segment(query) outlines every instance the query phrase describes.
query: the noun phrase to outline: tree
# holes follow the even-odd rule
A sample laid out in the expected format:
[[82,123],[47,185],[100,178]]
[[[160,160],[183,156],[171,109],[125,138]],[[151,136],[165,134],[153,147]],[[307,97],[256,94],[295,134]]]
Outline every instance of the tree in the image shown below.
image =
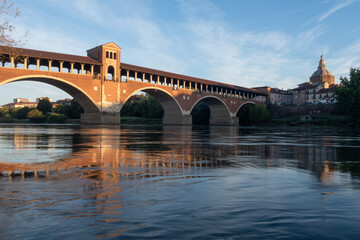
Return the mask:
[[140,101],[136,101],[132,100],[126,102],[122,108],[121,112],[121,116],[126,116],[146,118],[150,118],[161,119],[163,116],[164,111],[161,105],[156,99],[149,95],[143,95]]
[[42,112],[36,109],[31,111],[27,114],[27,118],[32,122],[37,123],[45,122],[46,119]]
[[73,119],[80,119],[81,115],[84,111],[80,104],[74,99],[72,99],[70,103],[70,105],[65,105],[64,108],[64,112],[59,114],[63,114],[67,116],[68,118]]
[[65,106],[62,104],[57,105],[53,110],[53,113],[62,114],[66,113],[65,112]]
[[55,113],[52,114],[47,117],[47,122],[50,123],[65,123],[68,118],[66,115]]
[[17,112],[16,117],[18,119],[26,119],[27,114],[32,110],[34,110],[29,108],[30,107],[22,107],[24,108],[20,108]]
[[37,106],[37,109],[43,113],[45,115],[50,112],[52,111],[52,105],[49,99],[50,98],[44,98],[40,100]]
[[257,125],[261,124],[265,122],[269,119],[270,115],[270,113],[266,107],[262,105],[256,105],[258,104],[254,105],[253,106],[250,110],[250,122],[255,124]]
[[4,107],[0,109],[0,117],[4,117],[6,114],[10,114],[10,110],[9,107]]
[[268,110],[265,106],[259,105],[249,104],[245,104],[239,111],[237,116],[239,119],[239,123],[242,125],[257,125],[261,124],[265,122],[269,119],[270,115],[269,111]]
[[358,124],[360,123],[360,68],[350,68],[350,74],[349,78],[347,77],[340,77],[341,82],[339,87],[335,89],[336,101],[336,109],[338,113],[343,114],[349,116],[353,123]]
[[19,44],[21,42],[14,39],[13,39],[11,35],[15,28],[10,22],[10,18],[15,18],[20,16],[20,12],[18,8],[14,6],[14,3],[6,0],[0,0],[0,45],[10,46],[14,46]]

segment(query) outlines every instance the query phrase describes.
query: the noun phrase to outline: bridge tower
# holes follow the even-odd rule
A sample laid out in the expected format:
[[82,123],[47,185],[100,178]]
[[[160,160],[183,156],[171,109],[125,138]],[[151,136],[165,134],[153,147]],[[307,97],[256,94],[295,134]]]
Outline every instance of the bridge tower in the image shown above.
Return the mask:
[[113,42],[109,42],[111,43],[104,44],[91,49],[87,51],[87,55],[103,64],[99,70],[100,74],[94,77],[101,81],[101,102],[99,107],[101,112],[99,113],[93,113],[87,114],[82,117],[82,122],[86,123],[99,122],[118,124],[120,124],[120,112],[121,108],[120,95],[121,94],[120,87],[120,60],[121,48]]

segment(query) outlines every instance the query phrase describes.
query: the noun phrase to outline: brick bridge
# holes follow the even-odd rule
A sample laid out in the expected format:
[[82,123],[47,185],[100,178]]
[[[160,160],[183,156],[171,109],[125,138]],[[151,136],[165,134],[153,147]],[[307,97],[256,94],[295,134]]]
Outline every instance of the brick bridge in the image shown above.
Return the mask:
[[238,125],[237,113],[244,104],[251,103],[265,104],[266,96],[262,93],[256,90],[188,76],[136,66],[120,62],[120,56],[121,48],[112,42],[94,48],[87,51],[87,57],[19,48],[0,46],[0,85],[20,81],[34,81],[46,83],[59,88],[66,92],[79,102],[84,109],[80,122],[87,124],[120,124],[120,112],[122,107],[131,96],[140,91],[145,92],[157,99],[164,109],[163,124],[186,125],[192,125],[191,111],[199,101],[206,102],[211,111],[210,124],[215,125]]

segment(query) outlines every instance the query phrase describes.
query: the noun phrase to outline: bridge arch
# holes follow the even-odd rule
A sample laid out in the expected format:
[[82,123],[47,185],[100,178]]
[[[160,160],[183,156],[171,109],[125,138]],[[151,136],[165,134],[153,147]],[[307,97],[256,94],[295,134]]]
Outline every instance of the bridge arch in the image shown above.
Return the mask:
[[245,102],[239,106],[239,107],[236,112],[236,114],[237,116],[242,107],[246,105],[247,104],[251,104],[255,105],[256,103],[252,101],[247,101]]
[[209,124],[213,125],[222,124],[226,121],[223,120],[231,117],[231,113],[228,107],[225,102],[220,99],[219,97],[213,96],[204,96],[195,102],[190,111],[192,113],[194,108],[198,103],[203,102],[209,107],[210,111],[210,115]]
[[179,103],[170,93],[163,89],[155,87],[146,87],[144,88],[140,88],[133,92],[128,96],[127,97],[122,104],[122,107],[128,101],[130,97],[134,95],[136,93],[141,91],[146,93],[150,95],[156,99],[160,104],[164,110],[163,121],[164,124],[179,124],[179,121],[182,121],[183,117],[183,112],[181,107]]
[[251,105],[256,105],[256,103],[252,101],[247,101],[243,103],[239,106],[239,107],[236,112],[236,116],[238,119],[239,125],[248,126],[253,124],[251,119],[250,116],[251,109]]
[[44,83],[54,86],[62,90],[72,96],[83,108],[86,113],[96,113],[100,112],[100,110],[93,99],[85,92],[80,88],[70,82],[60,78],[50,76],[42,75],[25,75],[20,77],[11,78],[7,80],[0,82],[0,86],[6,84],[14,82],[28,81],[32,81]]

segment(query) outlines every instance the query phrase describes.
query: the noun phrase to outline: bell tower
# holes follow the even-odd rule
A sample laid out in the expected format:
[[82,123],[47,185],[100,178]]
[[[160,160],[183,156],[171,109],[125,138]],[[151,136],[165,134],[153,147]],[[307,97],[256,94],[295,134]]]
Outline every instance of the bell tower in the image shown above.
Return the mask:
[[121,49],[119,46],[112,42],[105,44],[96,47],[89,50],[87,50],[87,55],[92,58],[102,63],[102,68],[100,72],[102,82],[103,81],[112,81],[116,82],[120,81],[120,59]]
[[97,118],[97,122],[105,122],[115,124],[120,124],[120,112],[121,108],[120,97],[120,72],[120,58],[121,48],[114,43],[110,42],[96,47],[89,50],[87,50],[87,55],[92,58],[102,63],[100,68],[93,72],[99,73],[94,78],[95,82],[97,79],[101,81],[101,89],[96,90],[100,95],[101,101],[97,103],[97,104],[101,112],[92,118]]

